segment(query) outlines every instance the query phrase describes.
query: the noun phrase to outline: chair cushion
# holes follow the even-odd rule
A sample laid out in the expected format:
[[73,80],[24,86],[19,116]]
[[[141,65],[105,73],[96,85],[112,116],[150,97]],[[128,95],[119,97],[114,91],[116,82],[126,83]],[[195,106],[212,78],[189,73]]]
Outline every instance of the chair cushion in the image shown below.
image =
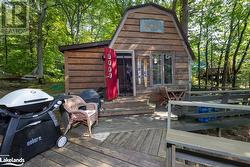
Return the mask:
[[97,112],[97,110],[78,110],[81,112],[87,113],[88,116],[91,116]]

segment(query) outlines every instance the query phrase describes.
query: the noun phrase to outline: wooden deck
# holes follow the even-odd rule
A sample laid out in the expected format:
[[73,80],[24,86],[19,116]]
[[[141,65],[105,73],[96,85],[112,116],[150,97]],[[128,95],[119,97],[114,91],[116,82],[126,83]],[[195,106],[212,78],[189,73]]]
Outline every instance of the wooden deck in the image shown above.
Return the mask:
[[[166,123],[167,123],[165,114],[157,114],[156,112],[153,114],[122,116],[110,117],[104,117],[99,119],[99,124],[93,127],[93,139],[81,137],[84,131],[84,126],[79,126],[70,130],[69,137],[70,141],[63,149],[54,148],[35,157],[26,163],[25,166],[30,167],[36,166],[40,167],[55,166],[71,166],[75,167],[82,166],[96,167],[101,166],[139,166],[144,167],[165,166],[166,147],[164,139],[166,135],[165,133]],[[228,124],[221,123],[220,120],[209,123],[203,123],[191,121],[191,122],[179,120],[171,122],[171,127],[175,129],[190,131],[204,129],[208,129],[225,126],[226,127],[235,122],[228,117]],[[244,118],[247,120],[241,119],[244,124],[250,123],[250,118]],[[177,164],[177,166],[184,166],[181,164]]]
[[165,166],[165,161],[164,157],[166,153],[164,149],[165,133],[165,129],[149,129],[147,130],[135,131],[116,133],[112,133],[102,142],[98,140],[94,139],[78,137],[71,137],[70,142],[63,148],[54,148],[39,155],[35,157],[29,161],[25,164],[26,167],[41,166],[39,167],[48,166],[56,166],[87,167],[106,167],[117,166],[121,167],[126,166],[137,167],[160,167]]
[[166,135],[166,129],[144,129],[146,130],[141,130],[125,132],[117,133],[113,133],[108,136],[101,145],[105,147],[106,146],[119,147],[126,149],[135,151],[148,154],[150,155],[157,156],[164,158],[166,157],[166,153],[165,148],[166,143],[165,139]]

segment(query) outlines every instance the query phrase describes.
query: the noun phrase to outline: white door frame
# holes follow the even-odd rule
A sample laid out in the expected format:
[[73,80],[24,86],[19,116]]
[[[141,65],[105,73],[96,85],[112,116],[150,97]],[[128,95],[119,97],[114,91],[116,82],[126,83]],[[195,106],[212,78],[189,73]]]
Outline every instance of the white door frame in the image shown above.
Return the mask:
[[[130,53],[132,56],[132,71],[133,85],[133,96],[136,96],[136,86],[135,71],[135,54],[134,50],[115,50],[116,53]],[[118,84],[118,91],[119,89],[119,82]],[[118,92],[119,94],[119,91]]]

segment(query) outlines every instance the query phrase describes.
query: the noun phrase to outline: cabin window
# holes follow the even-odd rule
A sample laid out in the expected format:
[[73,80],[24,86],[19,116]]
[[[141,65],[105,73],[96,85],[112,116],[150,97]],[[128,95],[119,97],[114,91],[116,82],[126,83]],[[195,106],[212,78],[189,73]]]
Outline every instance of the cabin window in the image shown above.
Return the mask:
[[171,84],[172,82],[172,72],[173,74],[172,65],[172,59],[171,55],[167,54],[156,54],[152,56],[152,65],[153,83],[154,85]]

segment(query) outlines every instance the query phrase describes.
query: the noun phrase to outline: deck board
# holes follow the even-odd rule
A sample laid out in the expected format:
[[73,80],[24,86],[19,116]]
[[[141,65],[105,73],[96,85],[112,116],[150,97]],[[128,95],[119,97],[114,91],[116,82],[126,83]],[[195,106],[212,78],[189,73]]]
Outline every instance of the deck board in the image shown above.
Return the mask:
[[150,129],[145,140],[144,141],[142,146],[140,150],[140,152],[147,153],[149,152],[150,146],[154,136],[155,132],[155,130],[151,129]]
[[126,143],[125,143],[123,147],[127,149],[132,149],[134,142],[136,142],[136,139],[137,141],[139,134],[140,136],[140,131],[135,131],[131,134],[130,138],[128,138]]
[[163,129],[160,143],[158,154],[158,156],[162,157],[166,157],[166,139],[165,141],[166,137],[166,129]]
[[77,161],[72,159],[73,158],[68,157],[56,152],[49,150],[45,152],[42,155],[46,158],[55,162],[63,166],[72,166],[83,167],[87,167],[87,165],[85,165]]
[[131,166],[131,164],[127,163],[113,157],[111,157],[102,153],[91,150],[73,143],[71,143],[71,144],[67,146],[67,148],[71,148],[70,149],[80,153],[85,156],[88,157],[89,157],[102,162],[106,164],[108,164],[112,166],[117,166],[118,164],[121,165],[126,165]]
[[[165,129],[143,129],[145,130],[129,131],[130,132],[111,133],[107,138],[101,145],[104,146],[108,146],[112,145],[119,146],[126,149],[135,151],[148,154],[155,156],[166,157],[166,153],[165,148],[166,150],[166,144],[165,139],[166,133]],[[113,136],[117,136],[114,139]]]
[[54,149],[52,150],[58,153],[62,154],[73,159],[74,160],[84,164],[84,165],[91,166],[109,167],[111,167],[111,165],[105,163],[92,158],[87,156],[85,156],[82,154],[78,152],[72,150],[68,148],[62,148],[58,149]]
[[140,151],[141,146],[142,148],[143,142],[145,139],[149,131],[147,130],[142,130],[142,132],[138,139],[139,140],[135,148],[135,151]]
[[157,167],[162,166],[155,163],[151,162],[151,160],[147,160],[146,156],[140,159],[127,153],[115,150],[116,149],[112,149],[106,148],[91,144],[92,143],[82,142],[81,140],[77,139],[71,141],[73,142],[80,145],[81,146],[87,148],[91,150],[96,150],[94,151],[101,152],[103,154],[107,155],[111,157],[113,157],[122,161],[130,163],[132,165],[144,167]]
[[25,163],[24,167],[61,167],[63,166],[46,158],[40,155],[38,155],[36,156],[29,161]]
[[73,166],[86,167],[84,166],[93,167],[142,167],[161,167],[165,166],[165,156],[167,155],[161,156],[159,154],[160,150],[164,150],[166,148],[162,140],[162,136],[167,134],[160,128],[165,128],[165,124],[164,120],[156,121],[151,114],[147,116],[129,116],[125,117],[101,118],[98,126],[93,126],[93,138],[85,137],[81,136],[85,128],[82,125],[72,128],[67,136],[69,141],[64,148],[53,148],[45,152],[38,155],[25,163],[25,167],[31,167],[35,166],[42,167],[52,167]]
[[159,148],[162,135],[162,129],[156,129],[155,132],[155,134],[151,143],[148,153],[152,155],[158,155],[158,152]]
[[124,134],[123,138],[119,141],[118,141],[117,145],[119,146],[123,146],[126,142],[131,136],[133,132],[134,131],[130,132],[126,132],[122,133]]

